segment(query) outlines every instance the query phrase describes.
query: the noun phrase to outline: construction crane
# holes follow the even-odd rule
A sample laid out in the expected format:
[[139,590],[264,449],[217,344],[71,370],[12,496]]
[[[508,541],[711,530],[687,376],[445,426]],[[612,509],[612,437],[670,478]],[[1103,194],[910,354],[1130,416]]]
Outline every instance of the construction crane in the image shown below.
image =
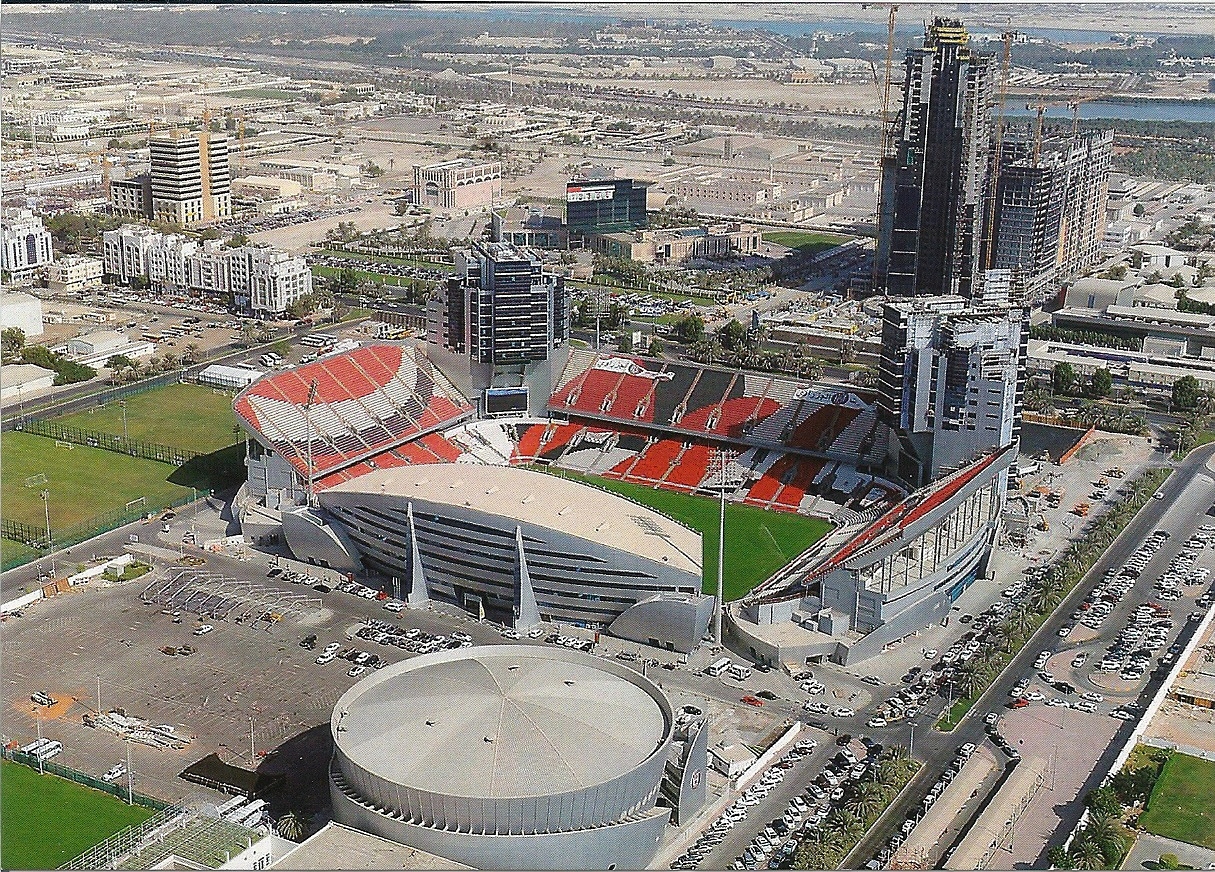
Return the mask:
[[985,229],[986,243],[986,269],[992,269],[995,257],[994,228],[996,213],[996,205],[997,189],[1002,157],[1002,143],[1004,127],[1004,112],[1011,61],[1011,46],[1018,33],[1014,30],[1006,30],[1000,35],[1003,42],[1003,51],[997,108],[997,115],[992,166],[989,176],[987,221]]

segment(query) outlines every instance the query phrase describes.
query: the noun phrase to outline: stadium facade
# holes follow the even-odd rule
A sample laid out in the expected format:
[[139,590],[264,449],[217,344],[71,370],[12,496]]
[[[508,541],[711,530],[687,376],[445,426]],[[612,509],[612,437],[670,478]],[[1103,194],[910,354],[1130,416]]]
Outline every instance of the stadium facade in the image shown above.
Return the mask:
[[[644,869],[650,864],[672,810],[656,804],[677,731],[676,716],[662,692],[650,680],[615,662],[568,650],[501,645],[476,647],[423,656],[389,666],[356,684],[338,700],[331,722],[334,750],[329,777],[334,817],[339,822],[476,868],[539,869]],[[701,771],[688,782],[703,786],[704,758],[685,762]]]
[[543,473],[509,467],[432,464],[373,471],[321,492],[318,507],[284,514],[283,534],[295,556],[343,570],[368,570],[394,581],[414,605],[435,597],[512,626],[526,629],[544,620],[606,630],[618,636],[683,652],[690,651],[702,640],[713,613],[713,598],[701,594],[701,536],[672,519],[611,493]]

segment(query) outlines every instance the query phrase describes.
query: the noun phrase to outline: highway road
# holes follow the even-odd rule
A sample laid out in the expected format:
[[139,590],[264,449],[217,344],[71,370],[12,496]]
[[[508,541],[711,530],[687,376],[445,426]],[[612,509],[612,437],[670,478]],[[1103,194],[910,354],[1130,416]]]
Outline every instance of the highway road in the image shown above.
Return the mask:
[[[899,828],[903,820],[920,807],[925,794],[953,758],[958,746],[966,742],[978,743],[985,739],[984,716],[991,711],[1000,711],[1017,681],[1033,671],[1032,664],[1040,650],[1059,650],[1058,628],[1071,622],[1070,615],[1110,567],[1121,567],[1149,533],[1160,528],[1171,533],[1169,554],[1205,520],[1209,501],[1197,513],[1175,514],[1167,524],[1161,524],[1170,506],[1193,498],[1191,488],[1202,488],[1204,495],[1215,482],[1215,444],[1192,451],[1161,488],[1165,498],[1151,501],[1136,515],[1113,544],[984,693],[956,729],[946,734],[928,728],[916,731],[915,756],[925,764],[920,777],[892,805],[886,816],[865,836],[843,863],[846,868],[863,868]],[[1144,573],[1145,584],[1137,585],[1103,626],[1103,637],[1113,635],[1125,624],[1125,615],[1137,604],[1148,600],[1154,576]],[[1154,671],[1137,697],[1141,704],[1152,697],[1167,674],[1167,670]],[[1133,729],[1135,722],[1123,722],[1105,758],[1111,759]],[[1180,639],[1184,645],[1196,625],[1181,622]],[[872,730],[875,739],[888,743],[882,731]],[[926,714],[919,719],[927,726],[935,720]],[[1101,637],[1094,644],[1104,644]]]

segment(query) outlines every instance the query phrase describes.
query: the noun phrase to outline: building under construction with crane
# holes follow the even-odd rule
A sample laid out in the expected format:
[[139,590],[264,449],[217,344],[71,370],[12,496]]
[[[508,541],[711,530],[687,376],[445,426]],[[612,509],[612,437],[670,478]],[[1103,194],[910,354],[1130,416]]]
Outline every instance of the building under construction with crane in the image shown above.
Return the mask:
[[232,213],[227,135],[221,133],[172,130],[160,134],[152,133],[149,139],[150,165],[148,172],[126,179],[109,181],[109,198],[114,211],[120,215],[158,220],[187,227],[230,218]]

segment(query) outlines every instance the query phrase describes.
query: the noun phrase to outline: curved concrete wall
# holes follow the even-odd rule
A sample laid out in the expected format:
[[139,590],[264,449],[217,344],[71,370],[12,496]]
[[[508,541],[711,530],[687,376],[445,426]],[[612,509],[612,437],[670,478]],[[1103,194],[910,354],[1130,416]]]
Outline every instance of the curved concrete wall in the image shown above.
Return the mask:
[[344,791],[331,769],[330,788],[334,818],[343,824],[477,868],[546,870],[569,869],[646,869],[653,858],[661,841],[669,815],[669,809],[655,808],[620,822],[578,830],[538,834],[480,834],[418,824],[370,807]]

